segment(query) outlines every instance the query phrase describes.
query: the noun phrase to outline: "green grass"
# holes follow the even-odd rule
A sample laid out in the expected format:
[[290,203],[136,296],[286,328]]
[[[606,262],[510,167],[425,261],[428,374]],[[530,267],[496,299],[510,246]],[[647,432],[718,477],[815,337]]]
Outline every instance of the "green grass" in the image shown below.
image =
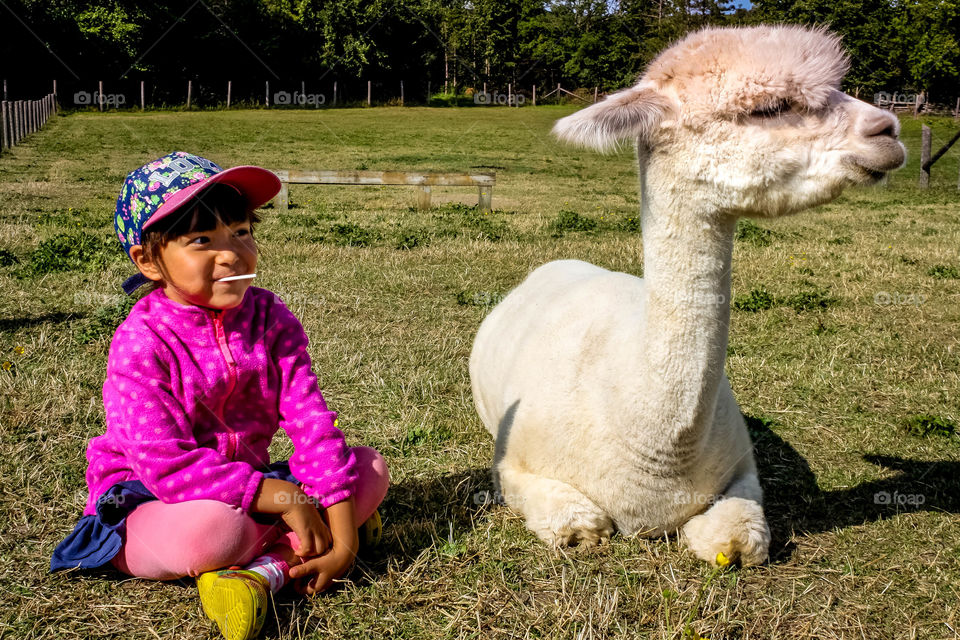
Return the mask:
[[[125,173],[176,148],[196,152],[227,166],[252,163],[274,168],[496,170],[492,214],[480,214],[472,189],[434,188],[432,211],[417,212],[415,190],[397,187],[292,186],[290,211],[280,216],[268,207],[257,233],[262,251],[256,284],[276,291],[302,320],[322,387],[351,443],[378,447],[390,464],[393,486],[384,506],[384,542],[337,591],[311,600],[280,598],[264,637],[423,638],[681,638],[696,633],[715,639],[955,637],[960,599],[960,441],[954,436],[960,387],[960,257],[956,149],[937,162],[930,191],[917,191],[919,120],[903,119],[909,164],[883,188],[850,190],[838,201],[792,218],[741,223],[734,249],[733,299],[754,299],[754,308],[733,311],[726,369],[754,437],[773,537],[772,561],[761,567],[715,574],[671,541],[616,537],[606,548],[553,552],[537,541],[518,516],[489,498],[493,444],[473,411],[466,362],[481,318],[533,268],[551,259],[579,258],[619,271],[642,274],[634,168],[629,152],[603,156],[557,145],[547,131],[569,108],[383,109],[80,114],[57,118],[0,160],[0,558],[0,635],[12,637],[215,637],[191,586],[123,580],[117,575],[46,574],[49,553],[78,519],[85,497],[84,444],[103,429],[101,391],[109,339],[130,305],[118,288],[132,267],[112,241],[111,213]],[[956,122],[932,119],[935,143],[952,135]],[[289,441],[278,437],[274,457],[289,455]]]

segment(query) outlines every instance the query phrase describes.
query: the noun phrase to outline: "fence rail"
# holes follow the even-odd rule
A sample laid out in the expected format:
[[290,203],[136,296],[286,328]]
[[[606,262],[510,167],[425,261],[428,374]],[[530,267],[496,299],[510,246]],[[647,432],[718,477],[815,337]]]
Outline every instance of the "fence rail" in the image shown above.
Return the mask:
[[56,113],[57,107],[54,94],[50,93],[42,98],[35,100],[0,101],[0,130],[0,152],[8,150],[20,143],[25,137],[37,131]]

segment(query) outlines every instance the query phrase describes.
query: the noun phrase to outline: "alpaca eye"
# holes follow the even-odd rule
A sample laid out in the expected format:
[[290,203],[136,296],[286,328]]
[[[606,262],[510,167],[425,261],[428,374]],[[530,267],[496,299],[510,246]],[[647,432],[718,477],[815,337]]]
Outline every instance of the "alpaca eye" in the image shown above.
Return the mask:
[[784,112],[790,110],[791,104],[789,100],[783,99],[770,105],[753,110],[750,115],[756,117],[765,118],[779,116]]

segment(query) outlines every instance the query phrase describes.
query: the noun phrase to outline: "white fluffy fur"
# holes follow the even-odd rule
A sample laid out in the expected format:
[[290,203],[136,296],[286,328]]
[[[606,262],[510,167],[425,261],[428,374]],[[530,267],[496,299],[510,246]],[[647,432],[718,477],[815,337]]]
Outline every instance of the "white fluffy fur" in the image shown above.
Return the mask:
[[[761,563],[767,558],[770,536],[761,505],[762,495],[747,429],[723,371],[728,332],[733,235],[738,216],[781,216],[827,201],[849,184],[869,182],[904,161],[894,116],[843,95],[836,87],[847,64],[834,35],[793,26],[702,30],[662,53],[636,86],[557,122],[555,133],[568,141],[604,150],[624,139],[636,139],[642,198],[644,279],[576,261],[556,261],[537,268],[489,314],[478,331],[469,363],[476,410],[496,441],[495,474],[506,502],[525,516],[528,527],[553,545],[600,542],[616,531],[654,536],[680,531],[692,552],[712,563],[720,552],[747,565]],[[790,100],[781,114],[753,113],[783,100]]]

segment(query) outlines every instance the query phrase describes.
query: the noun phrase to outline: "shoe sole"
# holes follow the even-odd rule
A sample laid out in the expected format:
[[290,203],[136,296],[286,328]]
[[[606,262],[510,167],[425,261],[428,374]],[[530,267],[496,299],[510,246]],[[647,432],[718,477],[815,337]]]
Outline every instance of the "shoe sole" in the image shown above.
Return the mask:
[[[198,589],[204,614],[215,622],[226,640],[249,640],[257,636],[265,620],[267,609],[266,595],[263,591],[252,586],[246,580],[238,579],[224,578],[214,572],[202,574],[198,579]],[[253,604],[253,616],[249,615],[251,599]]]

